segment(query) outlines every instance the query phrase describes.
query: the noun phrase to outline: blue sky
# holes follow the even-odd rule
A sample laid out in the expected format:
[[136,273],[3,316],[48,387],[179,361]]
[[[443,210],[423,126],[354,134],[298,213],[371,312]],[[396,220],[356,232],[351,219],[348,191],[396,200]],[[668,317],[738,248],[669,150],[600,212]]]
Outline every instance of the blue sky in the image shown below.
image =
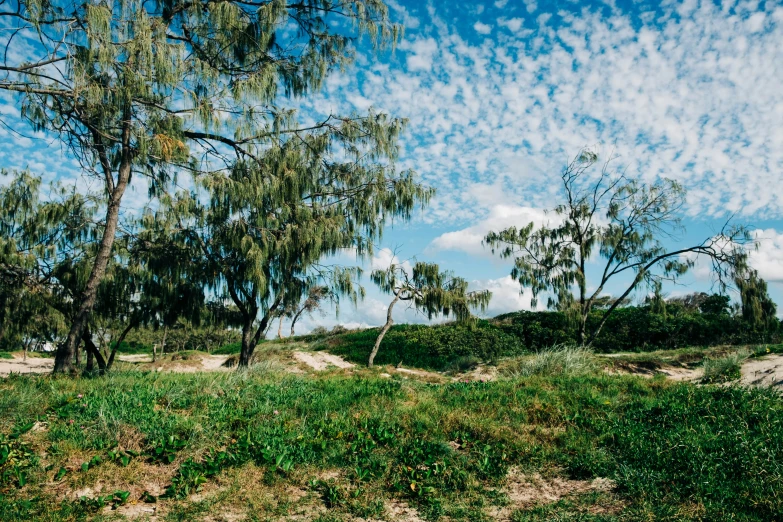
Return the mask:
[[[303,117],[366,111],[369,107],[411,120],[402,144],[400,167],[413,169],[438,192],[430,206],[409,224],[397,224],[386,232],[381,248],[397,248],[399,257],[434,261],[495,293],[488,316],[529,306],[529,299],[509,277],[510,262],[491,257],[479,240],[488,231],[539,219],[543,210],[556,205],[557,176],[564,163],[583,146],[597,147],[604,155],[614,151],[629,175],[651,182],[660,177],[674,178],[688,189],[682,245],[711,236],[730,215],[758,230],[761,245],[750,261],[770,283],[772,296],[783,305],[783,88],[783,7],[774,2],[586,2],[518,0],[470,2],[388,0],[393,17],[406,25],[405,37],[394,53],[360,53],[354,66],[332,76],[318,95],[299,102]],[[62,155],[58,146],[18,136],[0,127],[0,164],[68,177],[75,165]],[[343,305],[339,319],[319,317],[302,325],[304,330],[315,324],[377,325],[384,320],[386,298],[368,286],[368,298],[357,310]],[[667,288],[671,295],[710,288],[707,271],[698,269],[683,281],[689,285]],[[0,115],[19,115],[12,99],[6,97]],[[390,253],[382,249],[365,267],[387,263]],[[146,189],[139,186],[128,200],[131,207],[143,199]],[[398,321],[424,320],[400,309],[394,318]]]

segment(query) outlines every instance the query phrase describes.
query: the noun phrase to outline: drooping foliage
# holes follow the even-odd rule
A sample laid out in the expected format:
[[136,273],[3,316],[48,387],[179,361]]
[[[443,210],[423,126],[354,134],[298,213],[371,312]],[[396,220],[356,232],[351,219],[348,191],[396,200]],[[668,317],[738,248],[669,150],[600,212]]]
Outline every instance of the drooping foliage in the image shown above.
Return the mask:
[[310,129],[343,129],[342,120],[302,121],[286,106],[285,97],[303,96],[317,89],[332,70],[346,66],[353,59],[355,37],[365,33],[376,48],[395,43],[400,29],[389,20],[387,6],[380,0],[306,0],[292,4],[281,0],[194,2],[183,0],[98,2],[10,0],[0,13],[3,24],[4,65],[0,71],[0,90],[18,93],[21,114],[34,128],[58,137],[85,171],[102,184],[101,207],[105,215],[89,275],[78,295],[78,306],[66,340],[58,352],[55,371],[70,372],[72,358],[96,302],[98,290],[110,260],[124,194],[133,177],[146,176],[152,194],[160,194],[182,172],[240,171],[247,163],[256,163],[285,136]]
[[233,301],[243,318],[243,343],[240,366],[248,364],[255,348],[272,318],[299,301],[315,284],[326,284],[334,294],[358,298],[362,291],[354,285],[359,269],[325,264],[324,259],[350,249],[360,256],[370,253],[373,243],[382,233],[384,221],[391,217],[408,219],[416,205],[427,201],[432,191],[417,183],[412,172],[397,172],[394,167],[397,137],[405,122],[378,114],[363,118],[342,119],[338,126],[281,136],[251,161],[239,160],[229,170],[203,175],[194,190],[163,198],[161,208],[145,217],[145,239],[151,243],[169,243],[189,252],[192,276],[225,300]]
[[395,260],[385,269],[377,269],[372,272],[371,278],[381,291],[394,296],[387,310],[387,319],[377,338],[368,360],[368,366],[372,367],[384,336],[393,324],[393,308],[398,301],[408,302],[416,309],[425,312],[430,320],[439,313],[446,317],[454,316],[458,322],[464,323],[472,319],[471,308],[485,310],[491,298],[491,294],[488,290],[468,291],[468,282],[448,271],[441,272],[438,265],[433,263],[416,262],[413,267],[407,267],[405,263],[400,263]]

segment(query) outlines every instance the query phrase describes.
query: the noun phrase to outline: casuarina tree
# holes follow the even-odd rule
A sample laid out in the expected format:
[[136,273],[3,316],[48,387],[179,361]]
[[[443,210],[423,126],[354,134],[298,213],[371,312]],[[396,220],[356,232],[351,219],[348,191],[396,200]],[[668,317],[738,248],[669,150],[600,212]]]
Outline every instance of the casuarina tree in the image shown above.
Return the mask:
[[[562,203],[553,209],[551,223],[538,226],[532,223],[488,233],[484,240],[493,252],[515,261],[511,274],[523,286],[531,289],[533,306],[542,292],[549,295],[549,306],[569,311],[578,323],[578,343],[590,344],[600,332],[610,315],[641,283],[657,289],[664,280],[676,280],[690,269],[698,258],[709,260],[720,283],[725,284],[736,270],[745,264],[746,252],[743,246],[750,242],[750,236],[744,227],[726,227],[719,233],[694,244],[669,249],[662,241],[673,237],[682,229],[679,213],[684,201],[684,190],[677,182],[666,179],[647,184],[611,170],[611,158],[595,173],[599,155],[585,148],[568,164],[560,175]],[[588,331],[588,317],[598,304],[610,281],[620,285],[621,290],[610,306],[603,308],[596,324]],[[590,264],[596,279],[588,280]]]
[[368,360],[368,366],[372,367],[384,337],[393,324],[393,308],[399,302],[406,302],[414,308],[427,314],[429,319],[441,314],[447,317],[451,315],[459,322],[466,322],[472,318],[471,308],[486,309],[492,296],[488,290],[468,291],[468,282],[462,278],[454,276],[450,271],[441,272],[437,264],[418,262],[412,267],[393,261],[389,266],[383,269],[374,270],[371,275],[373,282],[384,292],[394,296],[387,310],[387,319],[380,332]]
[[242,346],[238,366],[247,366],[270,321],[293,303],[297,303],[316,284],[328,286],[334,294],[358,298],[362,291],[355,283],[359,271],[355,268],[326,264],[325,259],[350,249],[359,256],[367,255],[383,230],[385,221],[392,217],[408,219],[416,206],[427,201],[432,191],[417,183],[412,172],[397,172],[393,164],[397,153],[396,140],[405,123],[377,113],[364,117],[345,118],[319,129],[279,135],[251,159],[237,158],[229,170],[202,175],[194,189],[162,198],[159,208],[145,217],[147,240],[151,242],[171,242],[191,251],[191,278],[200,280],[220,298],[233,302],[242,318]]
[[54,372],[68,372],[96,301],[99,286],[110,260],[125,192],[134,178],[146,177],[152,195],[167,188],[172,178],[183,172],[213,171],[240,161],[254,162],[269,142],[304,129],[331,127],[333,118],[300,123],[286,100],[318,90],[329,71],[345,66],[354,57],[354,38],[365,32],[373,44],[380,45],[396,41],[399,28],[390,22],[386,5],[380,0],[304,0],[292,3],[281,0],[216,1],[166,0],[155,2],[120,0],[113,2],[78,2],[74,0],[8,0],[0,12],[4,52],[0,72],[0,90],[17,94],[22,118],[30,122],[34,128],[59,138],[69,154],[80,162],[82,171],[102,184],[101,207],[105,215],[89,275],[77,298],[78,307],[65,341],[58,350]]

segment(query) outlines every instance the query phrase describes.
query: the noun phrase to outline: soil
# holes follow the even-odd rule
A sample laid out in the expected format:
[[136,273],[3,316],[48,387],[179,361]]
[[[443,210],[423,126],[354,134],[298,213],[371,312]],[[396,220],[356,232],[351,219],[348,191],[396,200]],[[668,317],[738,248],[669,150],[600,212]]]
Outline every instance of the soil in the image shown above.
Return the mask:
[[327,370],[330,366],[342,369],[346,369],[354,367],[355,365],[342,359],[341,357],[321,351],[313,352],[308,352],[296,351],[293,355],[296,360],[316,371],[320,371]]

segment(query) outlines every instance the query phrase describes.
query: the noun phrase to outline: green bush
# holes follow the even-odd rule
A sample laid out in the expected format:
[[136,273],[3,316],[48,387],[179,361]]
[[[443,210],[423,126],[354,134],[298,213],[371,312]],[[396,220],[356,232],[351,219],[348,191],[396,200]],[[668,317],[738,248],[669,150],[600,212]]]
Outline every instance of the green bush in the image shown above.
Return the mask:
[[590,350],[578,347],[559,345],[539,352],[531,356],[519,359],[504,369],[504,374],[511,377],[550,376],[564,375],[571,376],[585,375],[595,371],[596,367],[593,354]]
[[[487,321],[479,321],[475,324],[449,324],[432,326],[418,325],[401,325],[392,327],[384,338],[375,361],[379,365],[401,363],[408,366],[441,370],[446,368],[458,359],[465,357],[474,357],[483,361],[490,361],[499,357],[520,354],[525,349],[518,339],[506,333]],[[350,333],[328,339],[321,345],[330,351],[358,364],[365,364],[378,336],[379,329],[370,329]]]
[[716,358],[707,358],[704,362],[703,367],[704,373],[702,378],[702,382],[707,383],[722,383],[737,380],[741,377],[741,367],[745,360],[749,358],[750,354],[747,350],[741,350],[722,357]]

